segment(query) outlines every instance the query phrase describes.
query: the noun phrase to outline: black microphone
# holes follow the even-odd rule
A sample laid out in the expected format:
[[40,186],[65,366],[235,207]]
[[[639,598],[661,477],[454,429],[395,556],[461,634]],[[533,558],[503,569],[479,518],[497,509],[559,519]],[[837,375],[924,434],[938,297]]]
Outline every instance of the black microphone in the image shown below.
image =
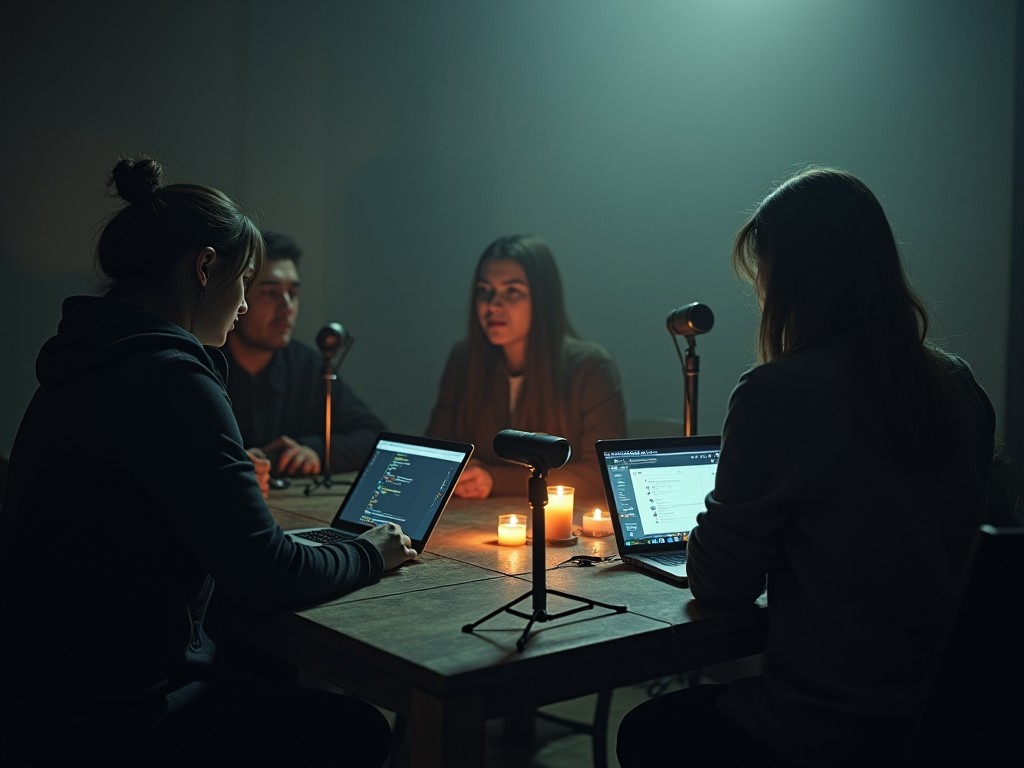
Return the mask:
[[666,321],[669,332],[674,335],[691,336],[706,333],[712,329],[714,322],[714,316],[709,306],[695,302],[678,308],[670,312]]
[[556,469],[565,465],[571,454],[571,444],[564,438],[545,433],[534,433],[510,429],[497,432],[493,441],[493,450],[500,457],[509,461],[526,465],[532,468],[545,470]]
[[316,343],[322,354],[328,358],[333,357],[339,350],[346,349],[352,345],[354,339],[348,331],[339,323],[331,322],[320,329],[316,336]]

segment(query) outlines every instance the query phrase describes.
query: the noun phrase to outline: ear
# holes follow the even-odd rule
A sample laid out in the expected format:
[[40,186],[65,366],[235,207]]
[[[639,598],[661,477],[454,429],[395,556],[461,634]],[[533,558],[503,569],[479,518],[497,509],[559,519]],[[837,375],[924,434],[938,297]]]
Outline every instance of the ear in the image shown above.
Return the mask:
[[194,259],[194,273],[201,287],[206,288],[210,280],[210,273],[212,265],[216,258],[216,251],[211,247],[204,247],[196,252]]

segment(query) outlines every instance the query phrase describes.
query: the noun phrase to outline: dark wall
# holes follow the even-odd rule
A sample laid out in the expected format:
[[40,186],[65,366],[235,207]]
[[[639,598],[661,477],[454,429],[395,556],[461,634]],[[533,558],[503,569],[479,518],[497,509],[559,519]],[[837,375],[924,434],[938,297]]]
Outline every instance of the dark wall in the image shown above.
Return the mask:
[[[397,430],[418,432],[425,427],[447,350],[464,331],[471,268],[486,243],[502,233],[533,230],[550,241],[563,274],[571,318],[581,333],[608,346],[622,369],[630,418],[682,417],[682,374],[663,320],[671,308],[696,300],[716,311],[715,329],[701,340],[700,429],[717,432],[732,385],[751,361],[756,312],[750,293],[731,274],[727,257],[733,233],[771,183],[805,162],[840,165],[863,177],[879,194],[900,237],[915,284],[935,311],[934,333],[947,348],[968,358],[997,405],[1001,431],[1008,426],[1008,369],[1020,344],[1009,341],[1017,4],[1012,0],[836,0],[529,0],[359,1],[183,0],[165,4],[108,0],[3,5],[0,62],[5,114],[0,124],[0,268],[9,299],[0,303],[4,367],[0,452],[9,452],[20,416],[34,389],[34,354],[55,328],[64,295],[94,289],[90,255],[94,235],[112,205],[102,194],[106,174],[119,153],[149,151],[166,164],[174,181],[199,181],[223,188],[254,210],[264,226],[290,232],[306,249],[300,337],[309,341],[328,319],[345,323],[357,340],[340,373]],[[87,448],[87,436],[69,436],[76,446]]]

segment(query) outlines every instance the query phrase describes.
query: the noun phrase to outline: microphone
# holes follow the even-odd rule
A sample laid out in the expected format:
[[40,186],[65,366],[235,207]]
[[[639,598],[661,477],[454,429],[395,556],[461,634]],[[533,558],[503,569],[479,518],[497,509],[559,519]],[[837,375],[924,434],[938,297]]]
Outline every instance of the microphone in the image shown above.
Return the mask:
[[674,335],[691,336],[706,333],[712,329],[714,322],[714,316],[709,306],[695,302],[678,308],[670,312],[666,321],[669,332]]
[[497,432],[493,441],[493,450],[501,458],[537,469],[547,470],[560,468],[567,462],[571,454],[571,444],[564,438],[545,433],[534,433],[510,429]]
[[331,358],[340,350],[349,348],[355,340],[348,331],[339,323],[331,322],[320,329],[316,336],[316,343],[322,354],[327,358]]

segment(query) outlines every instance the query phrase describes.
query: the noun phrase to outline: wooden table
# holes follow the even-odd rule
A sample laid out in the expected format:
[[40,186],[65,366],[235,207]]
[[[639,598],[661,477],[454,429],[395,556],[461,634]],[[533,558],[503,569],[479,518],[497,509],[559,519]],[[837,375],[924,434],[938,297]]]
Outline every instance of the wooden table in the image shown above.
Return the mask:
[[[452,498],[420,559],[384,575],[380,581],[317,607],[235,626],[236,633],[270,653],[379,706],[406,716],[409,724],[409,757],[412,766],[480,766],[484,764],[484,720],[753,654],[763,650],[767,629],[767,609],[763,601],[741,612],[714,612],[694,602],[688,590],[615,561],[588,567],[556,567],[574,554],[615,555],[615,539],[579,537],[574,544],[546,547],[546,588],[595,601],[627,607],[622,613],[598,607],[551,621],[534,623],[522,652],[516,648],[527,620],[503,611],[467,633],[462,628],[526,594],[517,609],[532,612],[532,546],[506,547],[497,545],[497,516],[506,512],[530,512],[525,497],[466,501]],[[329,522],[348,487],[340,483],[303,495],[303,481],[286,490],[272,492],[268,504],[283,528],[304,527]],[[555,615],[581,603],[546,593],[546,610]],[[582,510],[576,509],[575,524],[580,524]]]

